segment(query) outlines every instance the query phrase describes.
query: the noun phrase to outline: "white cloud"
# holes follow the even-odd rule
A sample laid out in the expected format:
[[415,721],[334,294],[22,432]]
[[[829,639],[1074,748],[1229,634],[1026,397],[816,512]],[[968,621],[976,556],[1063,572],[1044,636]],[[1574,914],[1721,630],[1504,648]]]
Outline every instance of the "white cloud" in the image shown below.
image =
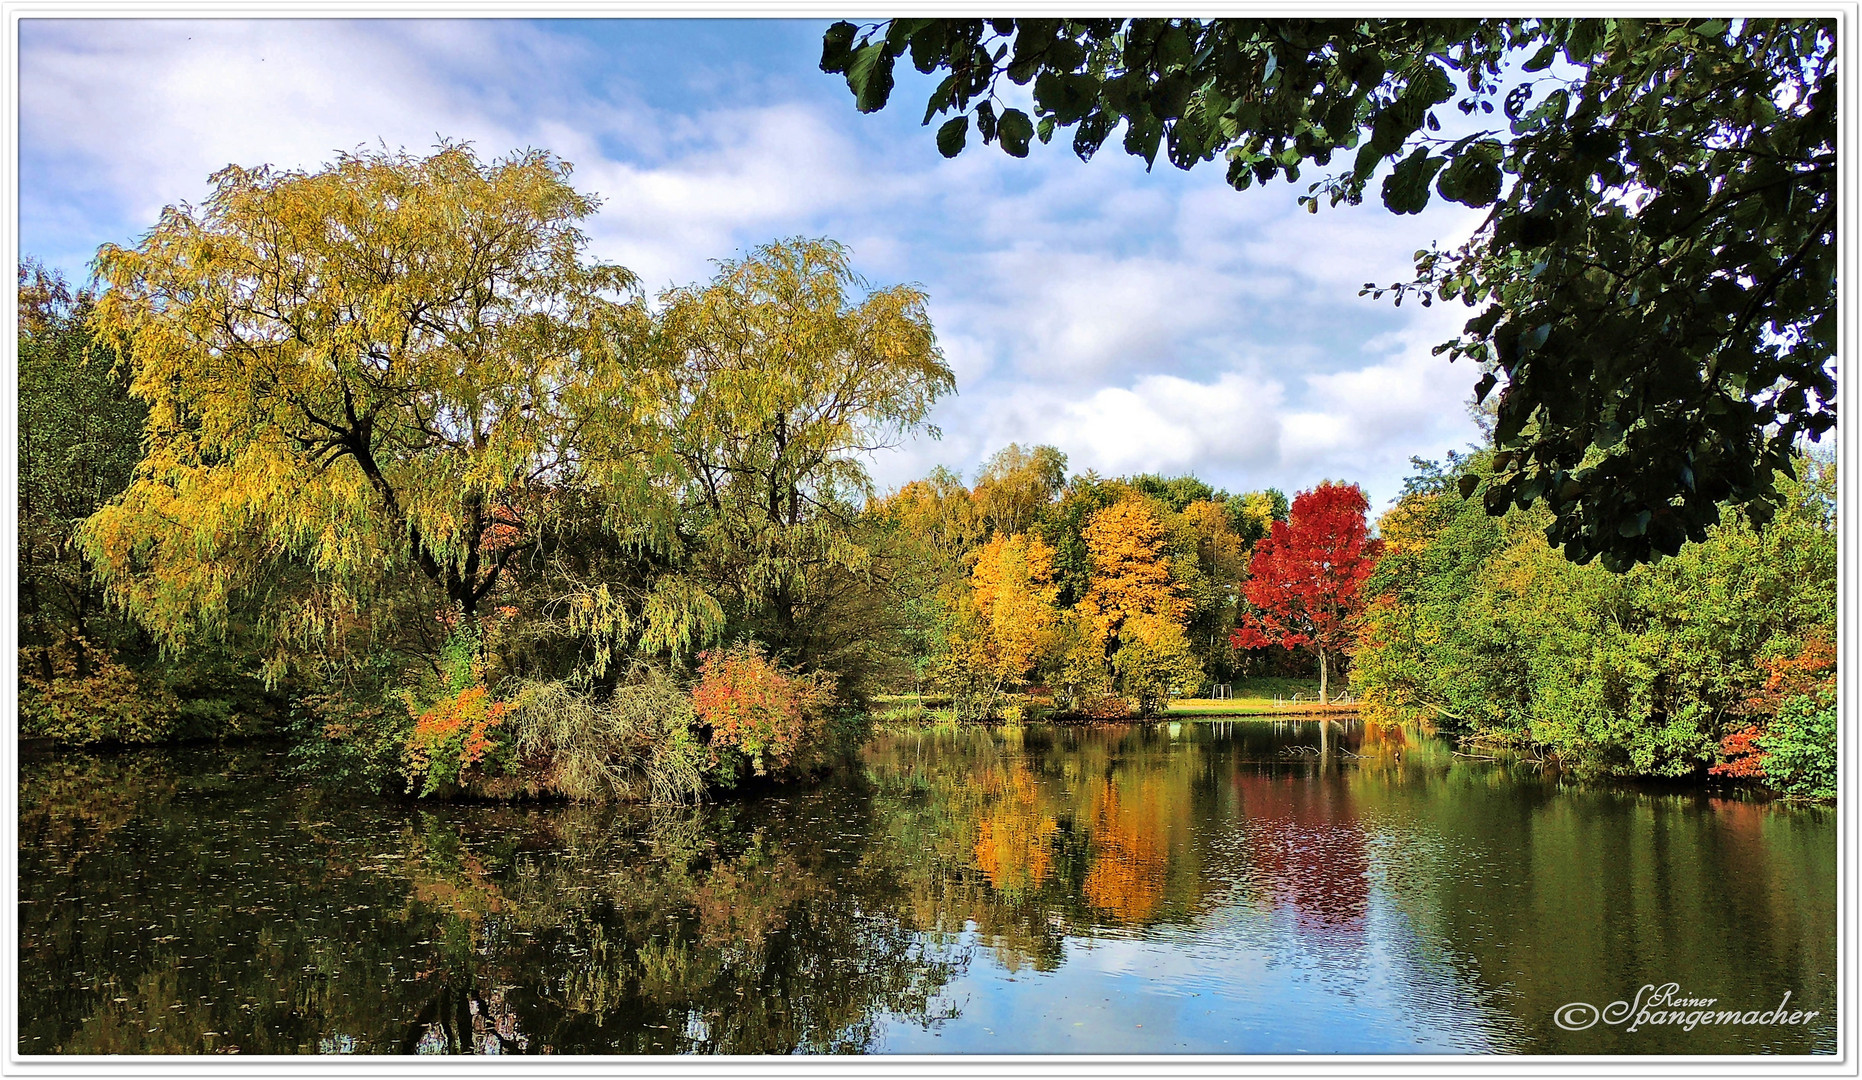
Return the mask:
[[817,112],[793,103],[704,114],[707,143],[665,163],[650,166],[604,159],[578,168],[577,183],[603,195],[604,211],[590,229],[598,252],[633,269],[656,288],[708,275],[707,261],[734,256],[739,246],[790,233],[829,210],[857,199],[884,199],[884,181],[868,186],[865,178],[844,165],[855,153],[848,139],[830,127]]
[[426,148],[440,135],[468,138],[503,151],[523,141],[499,116],[494,94],[475,92],[447,75],[447,59],[471,63],[495,51],[501,62],[542,81],[552,50],[546,40],[521,32],[512,36],[530,47],[499,47],[482,24],[373,24],[335,21],[226,20],[28,21],[21,27],[21,145],[59,166],[57,175],[118,201],[126,217],[151,223],[163,204],[203,196],[207,174],[227,164],[314,167],[343,151],[384,141],[391,147]]

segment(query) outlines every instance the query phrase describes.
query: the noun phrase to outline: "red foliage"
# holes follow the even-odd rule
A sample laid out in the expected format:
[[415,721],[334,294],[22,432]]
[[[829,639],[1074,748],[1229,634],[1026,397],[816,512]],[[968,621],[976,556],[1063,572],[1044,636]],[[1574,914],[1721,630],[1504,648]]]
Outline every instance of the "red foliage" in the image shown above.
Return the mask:
[[1294,498],[1287,522],[1274,522],[1270,535],[1258,543],[1251,559],[1245,595],[1252,607],[1230,638],[1234,647],[1244,649],[1270,646],[1299,647],[1335,652],[1352,644],[1355,619],[1363,609],[1362,587],[1382,550],[1382,541],[1368,538],[1368,500],[1357,486],[1327,482]]
[[1834,687],[1837,658],[1834,643],[1821,632],[1813,631],[1802,643],[1798,655],[1772,658],[1760,662],[1767,679],[1759,692],[1745,701],[1737,711],[1744,714],[1769,717],[1777,714],[1782,704],[1790,698],[1814,694]]
[[1760,748],[1759,740],[1765,733],[1765,725],[1788,699],[1813,694],[1834,687],[1837,660],[1834,643],[1824,633],[1813,631],[1802,643],[1797,655],[1768,658],[1760,663],[1767,677],[1762,688],[1733,711],[1742,715],[1760,717],[1759,722],[1749,724],[1724,736],[1719,747],[1720,761],[1709,768],[1710,775],[1762,780],[1766,775],[1764,763],[1769,755]]
[[1758,779],[1765,776],[1763,765],[1768,755],[1760,749],[1757,741],[1763,732],[1756,724],[1725,735],[1718,750],[1723,760],[1708,768],[1711,775]]

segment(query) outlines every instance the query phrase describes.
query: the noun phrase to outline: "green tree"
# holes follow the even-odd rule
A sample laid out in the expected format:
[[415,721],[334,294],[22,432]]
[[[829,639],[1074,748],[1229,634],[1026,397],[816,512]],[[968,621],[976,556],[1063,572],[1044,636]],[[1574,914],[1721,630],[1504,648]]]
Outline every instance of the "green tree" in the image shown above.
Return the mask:
[[888,447],[923,429],[931,406],[955,385],[937,345],[921,290],[908,286],[873,288],[853,273],[845,248],[830,241],[796,239],[763,246],[742,259],[723,263],[710,284],[670,291],[661,297],[653,336],[656,353],[675,379],[665,411],[674,416],[671,450],[681,469],[687,543],[697,572],[782,659],[812,668],[825,650],[848,642],[832,618],[834,599],[870,566],[871,546],[858,540],[851,527],[871,488],[861,455]]
[[80,678],[88,675],[90,641],[100,634],[92,622],[105,612],[102,593],[83,551],[74,541],[78,525],[128,485],[140,455],[144,404],[133,397],[89,328],[94,296],[73,292],[61,276],[28,258],[19,268],[19,377],[18,450],[19,588],[22,646],[34,651],[45,680],[51,680],[55,649],[69,648]]
[[[1835,424],[1836,24],[1832,19],[1593,19],[897,19],[861,26],[839,21],[825,32],[822,70],[844,74],[861,112],[885,107],[897,57],[941,78],[929,98],[923,120],[950,113],[935,138],[946,157],[962,152],[970,127],[1017,158],[1064,128],[1084,160],[1122,128],[1124,149],[1152,164],[1160,151],[1184,170],[1223,155],[1229,182],[1239,190],[1350,154],[1344,167],[1310,185],[1303,204],[1356,202],[1386,164],[1380,199],[1393,213],[1419,213],[1434,196],[1492,212],[1464,248],[1418,252],[1415,280],[1390,287],[1425,304],[1456,300],[1479,309],[1459,337],[1437,349],[1480,364],[1479,397],[1500,386],[1489,512],[1547,504],[1547,536],[1569,559],[1623,569],[1702,538],[1728,503],[1761,521],[1781,503],[1773,476],[1788,469],[1800,438],[1819,436]],[[1003,105],[1002,80],[1032,87],[1034,115]],[[1449,106],[1471,118],[1449,133]]]
[[[1800,459],[1802,479],[1780,478],[1785,507],[1762,527],[1730,508],[1702,542],[1687,544],[1678,556],[1620,574],[1570,563],[1544,541],[1545,508],[1489,518],[1477,501],[1422,484],[1379,521],[1387,552],[1366,587],[1372,600],[1352,675],[1373,718],[1429,721],[1455,731],[1549,752],[1583,772],[1671,776],[1697,774],[1714,762],[1725,736],[1748,723],[1746,705],[1765,681],[1764,657],[1797,654],[1808,639],[1834,637],[1836,560],[1833,468]],[[1458,463],[1456,471],[1486,481],[1488,453]]]
[[894,591],[889,606],[897,617],[896,658],[904,667],[891,683],[920,693],[933,664],[947,652],[950,629],[950,595],[960,587],[966,573],[966,558],[980,542],[984,532],[975,501],[959,475],[940,465],[925,478],[905,484],[899,490],[869,504],[865,515],[874,521],[888,549],[875,561],[891,570],[888,580]]

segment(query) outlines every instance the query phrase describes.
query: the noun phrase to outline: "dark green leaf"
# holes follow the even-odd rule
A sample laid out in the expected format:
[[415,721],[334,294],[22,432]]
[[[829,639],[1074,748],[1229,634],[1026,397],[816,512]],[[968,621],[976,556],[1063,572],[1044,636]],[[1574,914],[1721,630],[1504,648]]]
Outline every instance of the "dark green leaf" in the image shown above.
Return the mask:
[[864,113],[876,112],[885,106],[893,85],[892,67],[894,58],[887,53],[883,41],[876,41],[861,47],[853,52],[847,71],[848,84],[854,91],[857,110]]
[[1034,134],[1034,127],[1030,118],[1020,109],[1011,108],[1003,112],[998,122],[997,129],[1002,148],[1013,157],[1025,157],[1028,153],[1030,142]]
[[947,121],[939,127],[936,137],[937,148],[944,158],[952,158],[958,155],[964,147],[969,125],[969,116],[964,114]]

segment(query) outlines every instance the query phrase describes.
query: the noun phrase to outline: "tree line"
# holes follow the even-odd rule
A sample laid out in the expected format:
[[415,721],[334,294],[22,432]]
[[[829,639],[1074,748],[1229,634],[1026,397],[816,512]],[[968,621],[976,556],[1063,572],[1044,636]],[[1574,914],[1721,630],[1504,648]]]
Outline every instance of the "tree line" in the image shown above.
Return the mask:
[[1547,540],[1548,512],[1543,506],[1490,517],[1480,499],[1483,488],[1494,481],[1494,450],[1419,464],[1398,502],[1378,520],[1386,552],[1368,580],[1353,674],[1369,719],[1425,724],[1488,746],[1509,747],[1590,774],[1677,777],[1713,775],[1748,779],[1796,796],[1833,797],[1836,793],[1836,468],[1831,458],[1801,457],[1775,480],[1783,505],[1762,522],[1729,507],[1699,542],[1686,544],[1677,555],[1621,573],[1571,563]]

